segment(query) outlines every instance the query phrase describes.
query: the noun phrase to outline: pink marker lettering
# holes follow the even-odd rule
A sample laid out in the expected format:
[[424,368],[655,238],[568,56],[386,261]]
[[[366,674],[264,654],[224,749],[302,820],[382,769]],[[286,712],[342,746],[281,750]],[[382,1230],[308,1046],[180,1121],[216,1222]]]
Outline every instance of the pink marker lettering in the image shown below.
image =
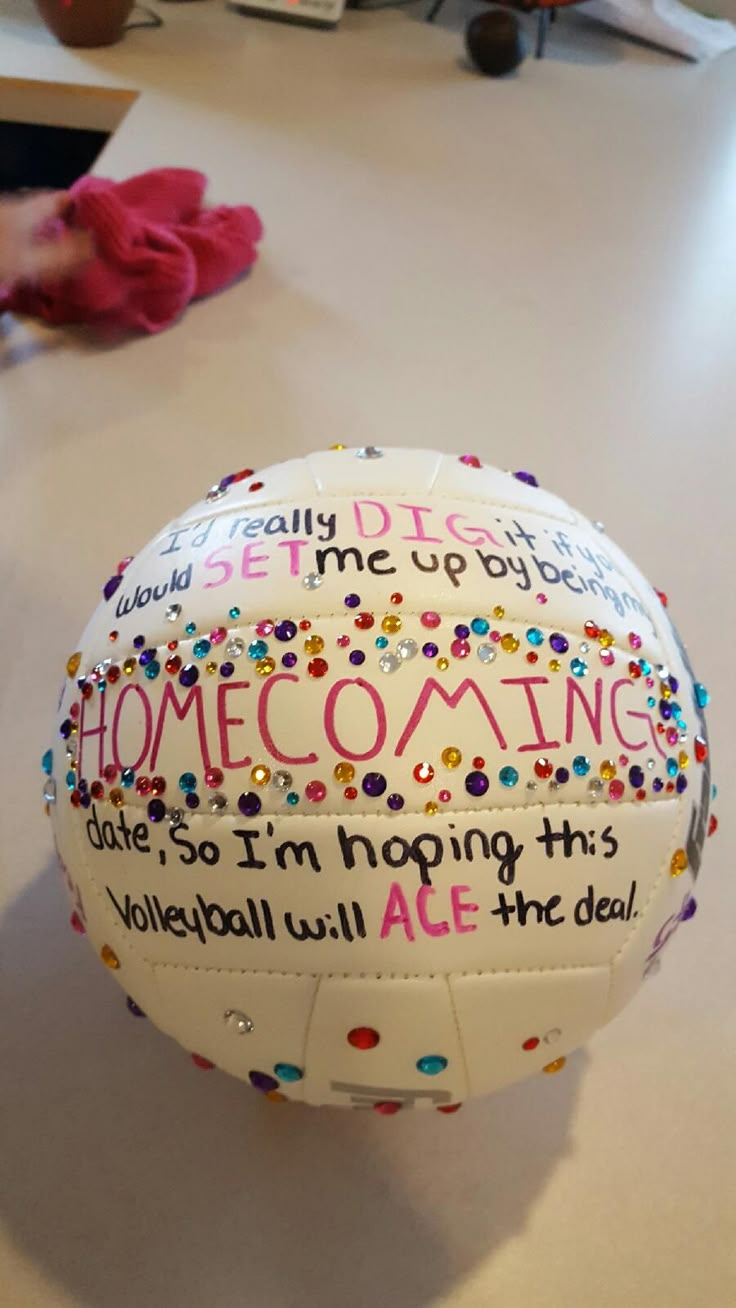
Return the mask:
[[196,685],[189,690],[183,703],[178,702],[175,687],[171,682],[166,682],[162,696],[152,746],[150,763],[151,771],[155,770],[165,724],[167,708],[171,706],[178,721],[182,723],[194,704],[196,715],[199,747],[203,766],[207,769],[211,767],[204,715],[202,689],[201,685]]
[[478,904],[460,899],[463,892],[470,892],[471,887],[464,885],[452,885],[450,893],[454,929],[458,933],[465,933],[477,930],[477,923],[463,922],[463,915],[478,912],[480,908]]
[[575,703],[579,701],[586,715],[590,729],[596,744],[600,746],[602,742],[602,698],[603,682],[602,678],[596,678],[594,683],[595,707],[591,707],[582,687],[574,677],[567,677],[566,728],[565,738],[568,745],[572,742],[575,731],[574,714]]
[[233,566],[229,559],[221,559],[216,557],[224,550],[227,551],[232,547],[228,546],[222,546],[211,552],[204,560],[204,567],[207,569],[221,569],[222,575],[216,580],[204,582],[203,589],[216,588],[229,581],[233,574]]
[[532,687],[536,685],[549,685],[549,678],[541,677],[502,678],[501,685],[521,685],[524,689],[532,722],[536,735],[536,741],[518,746],[518,752],[537,751],[543,748],[548,749],[559,749],[560,742],[556,740],[547,740],[542,723],[534,692]]
[[230,726],[244,726],[245,719],[238,717],[231,717],[227,715],[226,697],[230,692],[238,690],[246,690],[251,686],[246,680],[219,685],[217,697],[217,712],[220,747],[223,767],[227,769],[236,769],[251,765],[252,757],[245,755],[241,759],[233,760],[230,751],[229,730]]
[[[619,743],[632,752],[636,752],[646,748],[648,742],[646,738],[636,743],[627,740],[624,736],[619,722],[617,705],[618,695],[625,686],[634,690],[634,683],[626,677],[617,680],[611,685],[610,700],[611,719],[614,731]],[[639,719],[646,722],[655,748],[662,758],[667,758],[666,752],[661,747],[651,718],[648,713],[626,710],[625,715],[631,719]]]
[[286,549],[289,554],[289,575],[293,577],[300,576],[302,571],[301,562],[301,549],[309,543],[306,540],[297,539],[293,540],[287,540],[278,542],[278,548]]
[[424,884],[419,887],[416,898],[416,904],[418,919],[423,931],[430,937],[440,937],[449,933],[449,923],[443,920],[433,923],[429,918],[427,912],[427,899],[435,893],[435,887]]
[[465,520],[466,515],[459,513],[449,514],[446,521],[448,532],[456,539],[463,543],[474,547],[478,547],[489,542],[498,548],[505,548],[504,543],[498,540],[488,528],[473,526],[466,528],[466,535],[462,533],[456,525],[460,520]]
[[[380,538],[389,532],[391,524],[391,516],[386,507],[378,501],[368,500],[361,500],[353,502],[353,508],[358,536],[364,539]],[[363,508],[377,511],[381,519],[381,524],[377,530],[369,531],[366,526]]]
[[84,740],[91,736],[98,736],[98,759],[97,776],[102,774],[104,763],[104,736],[107,729],[105,723],[105,716],[107,693],[103,692],[95,697],[99,708],[99,722],[97,727],[91,728],[85,728],[85,721],[87,713],[87,701],[82,696],[79,723],[78,742],[78,769],[77,776],[82,778],[85,774],[83,768],[83,758]]
[[278,684],[285,682],[297,683],[300,679],[296,675],[285,673],[270,676],[263,685],[259,697],[257,713],[258,726],[262,742],[271,756],[280,762],[293,765],[298,764],[312,764],[318,761],[318,754],[310,753],[304,756],[291,756],[281,751],[274,741],[269,724],[269,712],[271,695]]
[[394,752],[397,757],[402,755],[420,723],[431,698],[436,691],[447,707],[455,709],[468,691],[472,692],[478,701],[501,749],[506,750],[507,744],[490,707],[476,683],[470,677],[463,680],[455,692],[448,693],[435,678],[429,677],[422,688]]
[[442,543],[442,538],[426,534],[421,514],[431,514],[433,511],[431,507],[426,507],[404,504],[399,504],[398,507],[406,510],[412,514],[413,518],[415,534],[411,534],[402,536],[402,540],[413,541],[418,541],[426,543]]
[[256,548],[256,544],[251,542],[245,545],[243,549],[241,564],[241,575],[244,580],[250,580],[268,577],[268,572],[256,570],[256,565],[262,563],[267,563],[270,556],[266,554],[261,554],[255,553]]
[[386,939],[394,927],[399,926],[403,927],[407,941],[413,942],[415,938],[413,927],[407,902],[400,884],[394,881],[390,889],[380,931],[380,939]]
[[[151,742],[152,720],[152,709],[147,695],[143,688],[136,684],[127,684],[122,690],[117,700],[113,717],[111,732],[111,739],[112,757],[115,767],[119,769],[130,768],[137,770],[143,761],[147,757]],[[128,754],[122,759],[118,748],[120,723],[123,707],[130,694],[135,694],[139,701],[138,709],[142,708],[144,728],[143,746],[137,758],[133,759]]]
[[[341,757],[356,761],[365,761],[374,757],[380,752],[385,743],[387,731],[386,715],[382,699],[376,689],[362,678],[345,678],[337,681],[331,688],[326,699],[324,713],[324,731],[331,748]],[[372,703],[376,721],[376,729],[374,741],[368,750],[362,753],[349,749],[338,737],[335,724],[335,716],[338,698],[343,689],[348,686],[358,686],[368,694]]]

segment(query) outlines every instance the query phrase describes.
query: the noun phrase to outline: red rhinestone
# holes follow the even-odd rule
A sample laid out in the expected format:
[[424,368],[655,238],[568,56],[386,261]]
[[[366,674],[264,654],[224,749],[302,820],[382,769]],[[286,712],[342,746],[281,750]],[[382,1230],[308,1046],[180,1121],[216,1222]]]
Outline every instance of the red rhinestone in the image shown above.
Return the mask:
[[675,788],[674,783],[671,781],[667,783],[666,789],[667,793],[671,793],[673,792]]
[[309,661],[307,668],[308,674],[315,678],[321,678],[328,672],[328,663],[323,658],[314,658]]
[[79,715],[80,710],[78,704],[75,703],[70,706],[70,715],[72,719],[76,719]]
[[146,776],[144,775],[137,778],[135,784],[136,793],[139,795],[144,796],[150,793],[151,789],[151,780]]
[[373,615],[366,612],[361,613],[355,618],[354,623],[356,627],[362,630],[367,630],[373,627],[375,619]]
[[355,1048],[361,1050],[368,1050],[376,1047],[380,1040],[379,1033],[374,1029],[367,1027],[356,1027],[349,1032],[347,1038],[349,1044]]
[[104,788],[102,784],[99,780],[94,780],[89,788],[93,799],[101,799],[104,795]]
[[348,786],[344,791],[344,795],[346,799],[351,800],[357,799],[358,792],[356,788],[352,786]]
[[633,660],[629,662],[628,667],[629,675],[634,679],[640,678],[642,674],[642,670],[638,662]]
[[256,492],[264,488],[264,483],[259,481],[254,481],[249,487],[249,492]]
[[111,642],[115,642],[118,638],[118,634],[119,634],[117,630],[109,631],[108,638]]
[[164,777],[157,775],[152,778],[150,784],[151,793],[156,796],[162,795],[166,789],[166,782]]
[[481,468],[482,465],[480,460],[477,456],[470,454],[465,454],[459,457],[459,461],[465,465],[477,469]]
[[120,676],[120,668],[116,665],[112,665],[108,670],[106,676],[107,682],[110,684],[115,684],[118,680]]
[[133,560],[133,556],[126,556],[118,563],[117,570],[118,575],[122,575],[129,565]]
[[476,769],[483,769],[485,766],[485,759],[480,756],[476,756],[473,760],[473,767]]
[[174,655],[166,661],[165,667],[167,672],[172,675],[176,674],[181,667],[181,659],[179,655]]
[[206,1058],[195,1053],[192,1053],[191,1058],[194,1064],[199,1068],[203,1070],[210,1070],[214,1069],[216,1065]]
[[429,783],[433,778],[435,774],[434,769],[430,763],[426,762],[420,762],[413,768],[413,775],[416,781],[425,784]]
[[390,597],[390,603],[397,605],[403,603],[403,595],[399,592],[393,592]]
[[705,739],[700,736],[696,736],[694,739],[694,749],[696,761],[699,763],[703,763],[708,757],[708,747]]
[[636,792],[636,799],[639,801],[644,801],[646,798],[646,791],[643,789],[641,789]]
[[526,1051],[531,1051],[537,1048],[540,1042],[538,1037],[531,1037],[523,1042],[522,1048]]
[[708,831],[708,836],[712,836],[717,831],[718,827],[718,819],[714,813],[710,817]]
[[254,475],[254,469],[246,468],[232,475],[232,483],[237,483]]
[[215,789],[222,785],[224,778],[223,771],[215,766],[206,770],[204,778],[207,787]]
[[541,779],[547,779],[552,775],[553,769],[553,765],[548,759],[540,757],[536,761],[534,765],[535,774]]
[[86,700],[90,698],[93,693],[93,687],[89,683],[85,683],[81,690],[82,697]]
[[664,607],[668,607],[668,598],[666,593],[655,588],[655,591]]
[[661,722],[656,724],[656,729],[659,734],[664,734],[665,729]]
[[311,621],[307,619],[302,619],[298,625],[300,630],[305,631],[310,630],[311,626]]
[[585,634],[591,639],[597,639],[600,634],[600,629],[595,622],[589,620],[585,622],[584,627]]
[[173,640],[167,643],[167,647],[171,652],[175,651],[178,647],[178,640]]
[[109,763],[104,766],[102,774],[105,780],[109,783],[115,780],[117,774],[117,770],[113,764]]
[[70,921],[70,925],[75,932],[81,935],[86,934],[86,928],[81,918],[76,910],[71,914]]
[[531,664],[536,664],[538,660],[538,655],[535,651],[531,651],[526,654],[526,661]]
[[397,1102],[384,1101],[382,1102],[378,1102],[373,1105],[375,1111],[383,1115],[392,1115],[400,1111],[402,1104]]
[[447,1114],[455,1113],[461,1109],[462,1105],[458,1103],[456,1104],[442,1105],[438,1106],[438,1111]]
[[70,795],[70,801],[71,805],[75,807],[79,807],[81,803],[81,795],[78,789],[73,789]]

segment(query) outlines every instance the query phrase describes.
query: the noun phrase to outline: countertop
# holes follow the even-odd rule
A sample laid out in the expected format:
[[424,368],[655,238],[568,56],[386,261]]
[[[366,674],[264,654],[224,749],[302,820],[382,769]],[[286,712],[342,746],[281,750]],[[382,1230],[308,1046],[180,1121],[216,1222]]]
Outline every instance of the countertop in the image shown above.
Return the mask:
[[[166,26],[132,32],[110,51],[65,52],[43,30],[29,0],[0,0],[0,103],[58,104],[60,93],[25,81],[134,93],[95,170],[116,179],[161,164],[199,167],[209,175],[212,201],[254,203],[266,224],[261,259],[248,279],[191,309],[172,331],[115,346],[5,317],[0,323],[0,577],[5,635],[0,701],[2,740],[2,1155],[0,1299],[11,1308],[236,1308],[451,1305],[455,1308],[620,1308],[727,1308],[736,1293],[734,855],[729,786],[735,760],[730,663],[736,638],[733,600],[736,374],[736,55],[701,68],[638,46],[568,13],[553,27],[548,58],[494,83],[461,66],[457,11],[435,29],[398,10],[349,14],[332,34],[244,18],[217,1],[155,5]],[[564,1075],[525,1082],[439,1122],[434,1115],[377,1121],[360,1114],[273,1109],[224,1076],[202,1076],[171,1041],[131,1022],[92,954],[67,927],[68,911],[40,801],[39,759],[47,744],[60,670],[111,568],[226,471],[336,443],[425,445],[534,469],[541,482],[600,520],[669,596],[672,612],[714,697],[710,723],[721,823],[697,886],[698,912],[631,1007],[570,1061]],[[71,116],[97,112],[100,94],[75,89]]]

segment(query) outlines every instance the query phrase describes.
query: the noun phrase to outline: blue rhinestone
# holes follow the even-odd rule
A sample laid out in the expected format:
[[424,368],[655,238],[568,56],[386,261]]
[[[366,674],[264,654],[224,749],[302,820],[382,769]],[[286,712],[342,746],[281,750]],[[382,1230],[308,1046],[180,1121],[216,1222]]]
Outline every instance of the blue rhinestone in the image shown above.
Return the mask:
[[687,729],[687,723],[680,717],[676,719],[676,724],[680,730],[680,731],[685,732]]
[[643,674],[648,675],[652,672],[651,664],[646,660],[640,657],[639,661],[639,665]]
[[98,683],[98,691],[101,693],[106,690],[106,682],[103,680]]
[[432,1076],[437,1075],[446,1069],[448,1062],[447,1058],[440,1055],[426,1055],[417,1060],[416,1066],[418,1071],[426,1075]]
[[672,715],[672,710],[667,700],[660,700],[659,705],[659,712],[663,720],[669,720]]
[[590,761],[586,756],[578,755],[573,760],[572,766],[574,773],[578,776],[585,776],[589,773],[591,765]]
[[75,772],[71,771],[66,774],[65,780],[68,789],[73,791],[76,787],[76,776]]
[[290,806],[294,806],[298,804],[299,800],[299,795],[294,792],[290,792],[286,798],[287,802]]
[[201,638],[194,642],[192,649],[192,652],[195,657],[199,659],[204,658],[210,652],[211,646],[211,642],[205,638]]
[[135,1002],[131,997],[127,997],[126,1001],[128,1009],[133,1016],[141,1018],[145,1017],[145,1013]]
[[698,706],[702,708],[706,707],[710,700],[710,696],[705,686],[700,683],[695,683],[693,688],[696,702]]
[[190,621],[185,627],[185,631],[187,635],[193,635],[196,631],[196,624]]
[[470,626],[474,634],[481,636],[483,636],[487,634],[490,628],[489,622],[485,618],[476,617],[471,622]]
[[62,738],[68,739],[72,732],[72,720],[67,719],[60,725],[59,732]]
[[289,1082],[296,1082],[302,1079],[304,1074],[302,1070],[297,1066],[286,1063],[277,1063],[274,1067],[274,1075],[282,1081]]
[[53,751],[49,748],[43,755],[41,763],[42,771],[48,776],[52,775],[53,765]]
[[713,782],[711,789],[711,799],[714,800],[717,798],[718,793],[718,789],[717,785]]
[[85,778],[81,778],[78,783],[78,788],[81,793],[85,793],[88,789],[88,783]]
[[578,657],[571,659],[570,667],[574,676],[581,678],[587,675],[588,668],[586,663]]
[[653,696],[649,696],[647,700],[647,704],[649,708],[654,708],[656,705],[656,700]]
[[543,644],[544,640],[544,635],[542,631],[535,627],[533,627],[527,630],[526,635],[528,642],[534,646],[539,646]]
[[673,758],[668,758],[666,762],[666,770],[669,776],[672,777],[676,776],[678,769],[677,761]]
[[512,788],[518,783],[519,777],[518,771],[513,766],[504,766],[499,773],[499,779],[502,785],[508,788]]
[[146,666],[144,674],[147,678],[153,680],[160,674],[160,663],[156,660],[154,660]]
[[178,782],[180,790],[185,793],[189,793],[196,790],[197,782],[196,776],[190,772],[186,772],[180,775],[179,782]]
[[380,636],[375,639],[375,646],[380,649],[384,649],[388,646],[389,642],[387,636]]
[[249,658],[255,660],[259,660],[265,657],[268,652],[268,644],[263,640],[255,640],[249,644],[247,653]]
[[240,610],[236,605],[230,608],[228,616],[234,620],[238,619],[240,616]]
[[677,718],[681,713],[681,706],[677,702],[670,700],[670,706],[673,717]]
[[135,771],[131,768],[124,768],[121,773],[120,783],[122,787],[129,788],[133,786],[135,779]]

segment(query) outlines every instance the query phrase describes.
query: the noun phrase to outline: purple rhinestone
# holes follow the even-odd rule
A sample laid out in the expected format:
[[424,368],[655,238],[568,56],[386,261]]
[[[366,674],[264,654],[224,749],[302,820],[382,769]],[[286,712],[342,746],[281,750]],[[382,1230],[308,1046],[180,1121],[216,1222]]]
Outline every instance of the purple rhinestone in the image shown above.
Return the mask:
[[638,790],[644,786],[645,776],[643,769],[639,765],[634,765],[629,770],[629,781],[632,787]]
[[77,788],[83,795],[88,789],[88,783],[85,778],[81,778],[77,784]]
[[481,797],[488,791],[489,785],[488,777],[482,772],[478,771],[472,771],[465,777],[465,786],[468,793],[475,797]]
[[686,790],[688,783],[686,776],[682,773],[680,773],[677,778],[676,785],[676,790],[679,795]]
[[62,738],[67,739],[71,735],[72,729],[72,723],[70,719],[66,719],[60,726],[59,731]]
[[365,660],[365,655],[363,651],[357,649],[352,651],[349,656],[349,660],[352,664],[357,666],[362,665]]
[[133,644],[136,649],[141,649],[145,644],[145,636],[141,635],[136,635],[133,640]]
[[345,605],[349,608],[357,608],[360,604],[360,597],[356,594],[352,593],[345,596]]
[[261,811],[261,800],[254,792],[242,792],[238,799],[238,808],[242,815],[248,817],[254,817]]
[[697,910],[697,903],[694,897],[690,896],[685,902],[679,914],[680,920],[685,921],[690,920],[695,914]]
[[393,793],[388,796],[387,802],[388,807],[394,811],[397,811],[403,808],[405,802],[403,796],[397,793]]
[[233,662],[223,662],[220,666],[220,675],[223,677],[228,678],[232,676],[235,670]]
[[135,1002],[132,998],[128,996],[126,1001],[128,1009],[132,1015],[141,1018],[145,1018],[145,1013]]
[[455,625],[454,632],[455,636],[459,639],[464,640],[468,638],[470,634],[470,629],[466,626],[462,624]]
[[524,483],[534,487],[538,487],[539,483],[534,475],[525,471],[518,471],[513,474],[516,479]]
[[673,693],[677,693],[679,689],[679,682],[677,678],[671,675],[670,675],[668,679],[669,686]]
[[256,1070],[249,1071],[249,1078],[252,1085],[257,1089],[265,1093],[270,1091],[277,1090],[279,1086],[279,1082],[269,1075]]
[[91,803],[91,798],[90,793],[86,792],[81,795],[81,806],[85,808],[89,808]]
[[550,636],[549,641],[551,647],[556,653],[563,654],[567,652],[569,648],[569,643],[566,637],[557,631]]
[[199,797],[196,793],[190,792],[185,795],[185,803],[188,808],[193,810],[199,807],[200,803]]
[[660,778],[655,778],[652,784],[653,790],[657,793],[661,792],[663,788],[664,784],[663,780]]
[[147,813],[150,821],[156,823],[164,820],[166,813],[166,807],[163,801],[159,798],[154,798],[147,804]]
[[105,600],[109,601],[122,583],[122,576],[117,574],[109,578],[103,588],[103,595]]
[[195,685],[199,678],[199,671],[195,664],[186,664],[181,670],[179,674],[179,681],[182,686],[189,687]]
[[429,658],[433,658],[437,656],[438,652],[438,646],[431,642],[427,642],[422,647],[422,651],[423,655]]
[[234,480],[234,474],[228,474],[222,478],[219,484],[221,488],[226,488],[232,484]]
[[155,659],[157,651],[154,649],[146,649],[139,657],[139,663],[141,666],[145,666]]
[[568,769],[564,767],[560,767],[556,769],[555,776],[556,781],[560,784],[566,784],[569,780],[570,774]]
[[288,668],[294,667],[297,662],[297,656],[294,652],[290,651],[282,655],[282,665]]
[[274,628],[274,634],[277,640],[285,642],[291,640],[297,635],[297,626],[292,620],[284,620],[277,623]]
[[659,712],[663,720],[669,720],[672,716],[672,709],[669,703],[665,700],[660,700],[659,705]]
[[381,773],[375,772],[369,772],[364,777],[362,783],[362,787],[365,794],[372,797],[379,797],[384,793],[387,787],[387,783],[386,779]]

